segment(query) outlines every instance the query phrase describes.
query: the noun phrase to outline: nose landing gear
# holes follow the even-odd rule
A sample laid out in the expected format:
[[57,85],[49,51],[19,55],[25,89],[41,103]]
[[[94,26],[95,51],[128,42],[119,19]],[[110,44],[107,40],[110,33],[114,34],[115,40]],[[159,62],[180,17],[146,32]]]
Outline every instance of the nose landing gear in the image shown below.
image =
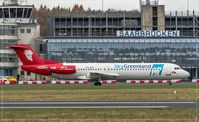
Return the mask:
[[93,84],[96,86],[101,86],[103,84],[99,81],[98,81]]

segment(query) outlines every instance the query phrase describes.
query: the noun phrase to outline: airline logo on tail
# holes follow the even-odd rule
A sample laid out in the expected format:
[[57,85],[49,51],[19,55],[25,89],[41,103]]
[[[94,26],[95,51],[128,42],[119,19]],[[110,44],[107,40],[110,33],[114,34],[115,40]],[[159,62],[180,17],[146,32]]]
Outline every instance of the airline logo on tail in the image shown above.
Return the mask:
[[29,61],[33,62],[33,57],[32,59],[33,53],[31,50],[25,50],[24,53],[26,57]]

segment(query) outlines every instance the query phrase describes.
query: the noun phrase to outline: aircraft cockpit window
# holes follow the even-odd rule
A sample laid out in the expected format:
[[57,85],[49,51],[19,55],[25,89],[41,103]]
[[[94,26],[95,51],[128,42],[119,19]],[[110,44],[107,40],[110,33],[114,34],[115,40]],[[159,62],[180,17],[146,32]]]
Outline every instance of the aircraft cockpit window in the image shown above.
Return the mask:
[[176,70],[180,70],[182,68],[178,67],[173,68]]

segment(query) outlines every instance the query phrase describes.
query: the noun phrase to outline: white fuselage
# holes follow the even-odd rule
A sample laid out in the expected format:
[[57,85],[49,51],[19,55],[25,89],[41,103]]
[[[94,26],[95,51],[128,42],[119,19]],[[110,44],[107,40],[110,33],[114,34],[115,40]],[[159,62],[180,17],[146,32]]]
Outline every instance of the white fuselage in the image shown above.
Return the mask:
[[101,77],[100,78],[100,79],[109,80],[148,80],[154,79],[155,80],[162,79],[160,80],[180,79],[185,79],[189,77],[189,73],[186,71],[180,68],[178,65],[169,63],[62,63],[65,65],[75,65],[76,67],[76,73],[72,74],[52,74],[53,76],[69,80],[80,79],[84,80],[85,79],[89,80],[93,80],[93,76],[94,74]]

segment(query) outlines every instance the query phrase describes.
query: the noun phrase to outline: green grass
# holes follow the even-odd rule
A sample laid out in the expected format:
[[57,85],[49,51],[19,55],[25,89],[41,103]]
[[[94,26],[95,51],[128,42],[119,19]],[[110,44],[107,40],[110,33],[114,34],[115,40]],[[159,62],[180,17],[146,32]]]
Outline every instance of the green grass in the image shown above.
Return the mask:
[[[179,89],[173,88],[165,89],[103,89],[81,90],[83,89],[77,90],[4,90],[0,95],[1,99],[5,101],[140,101],[147,100],[152,101],[159,100],[157,101],[166,100],[166,101],[173,100],[196,100],[196,97],[199,99],[199,94],[196,95],[196,90],[192,88],[177,88]],[[178,93],[174,94],[174,92],[175,91]]]
[[[195,100],[197,96],[198,100],[199,100],[199,95],[198,93],[196,97],[196,85],[194,84],[188,84],[184,83],[182,84],[175,84],[171,85],[163,84],[125,84],[109,85],[95,86],[91,84],[89,85],[28,85],[2,86],[1,89],[2,93],[1,91],[0,97],[1,97],[3,101],[140,101],[147,100],[152,101],[159,100],[157,101],[166,100]],[[174,92],[175,91],[178,93],[174,94]],[[197,91],[198,91],[199,94],[199,88]]]
[[13,85],[7,86],[2,86],[1,85],[0,90],[101,90],[118,89],[175,89],[188,88],[195,89],[196,87],[196,85],[194,84],[188,84],[184,83],[178,84],[169,85],[165,84],[124,84],[120,83],[116,85],[110,85],[94,86],[93,84],[85,85],[17,85],[11,86]]
[[[113,85],[93,86],[92,84],[88,85],[38,85],[33,85],[1,86],[1,90],[3,90],[3,100],[8,101],[112,101],[116,100],[125,101],[153,100],[195,100],[196,96],[196,84],[189,84],[183,83],[181,84],[175,84],[171,85],[163,84],[121,84]],[[196,109],[19,109],[15,110],[11,109],[7,110],[0,111],[0,115],[4,115],[3,116],[2,122],[28,122],[31,120],[35,122],[49,122],[51,120],[57,122],[69,121],[70,122],[135,122],[151,122],[155,121],[157,122],[161,121],[166,122],[196,122]],[[177,94],[172,93],[176,89]],[[199,99],[199,93],[198,96]]]
[[16,110],[4,110],[3,113],[3,119],[46,119],[44,120],[51,119],[55,120],[58,119],[77,119],[75,120],[82,119],[100,119],[104,120],[115,119],[141,119],[139,120],[146,119],[154,120],[159,119],[175,119],[192,119],[192,120],[196,119],[196,109],[45,109],[41,110],[35,109],[20,109]]

